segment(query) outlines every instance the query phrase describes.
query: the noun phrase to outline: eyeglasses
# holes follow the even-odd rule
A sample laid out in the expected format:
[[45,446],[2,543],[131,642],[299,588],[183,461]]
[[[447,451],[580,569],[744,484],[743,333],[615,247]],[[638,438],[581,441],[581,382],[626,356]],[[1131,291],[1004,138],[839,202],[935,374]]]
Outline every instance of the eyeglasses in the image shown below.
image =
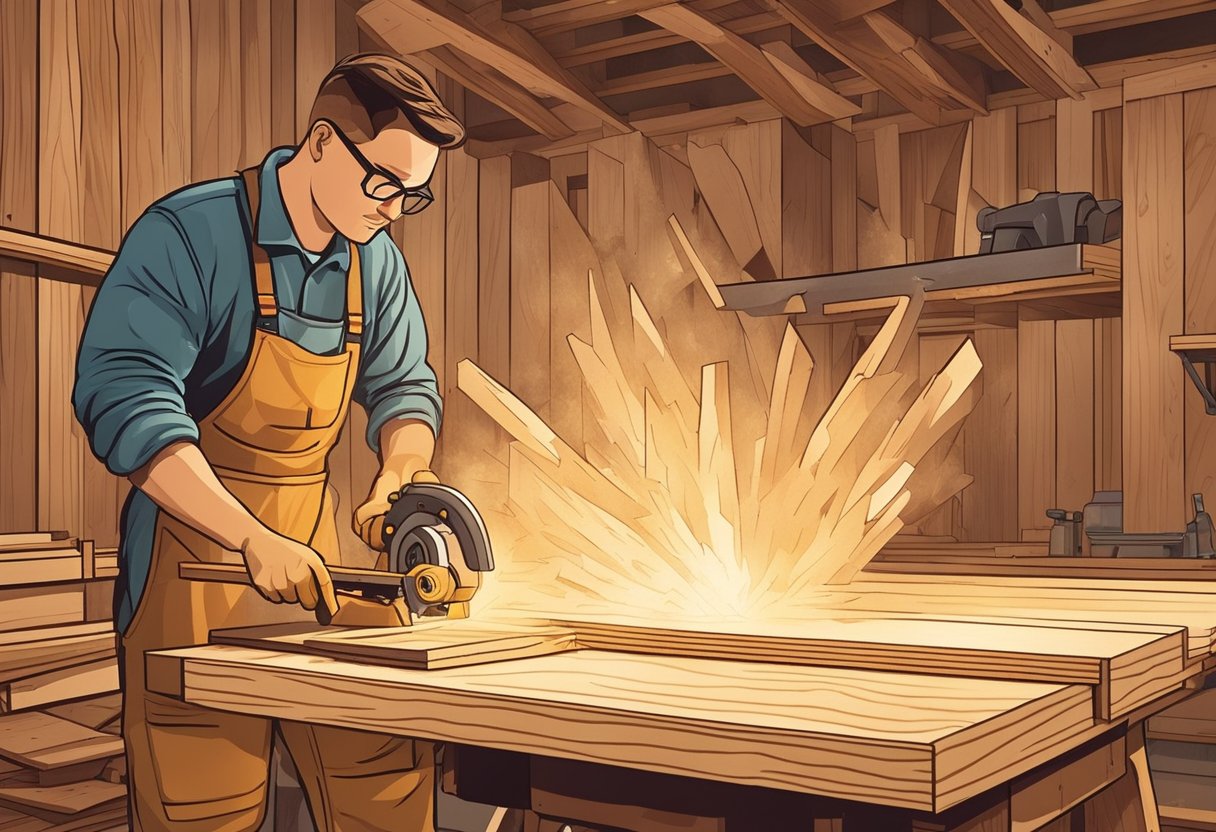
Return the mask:
[[372,164],[337,126],[327,121],[336,134],[366,174],[361,185],[364,194],[370,198],[379,202],[384,202],[402,197],[401,213],[404,215],[415,214],[426,208],[433,200],[433,194],[427,184],[416,187],[407,187],[395,176],[387,171]]

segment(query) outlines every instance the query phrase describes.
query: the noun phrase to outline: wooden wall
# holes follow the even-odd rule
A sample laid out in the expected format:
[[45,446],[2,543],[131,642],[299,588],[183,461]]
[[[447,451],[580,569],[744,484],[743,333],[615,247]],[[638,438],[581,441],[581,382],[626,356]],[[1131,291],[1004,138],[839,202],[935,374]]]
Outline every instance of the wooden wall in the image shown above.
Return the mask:
[[[653,141],[636,134],[605,139],[546,158],[521,153],[478,160],[460,150],[443,155],[433,183],[435,205],[393,227],[427,318],[431,360],[447,400],[438,467],[466,485],[501,474],[501,437],[454,388],[458,362],[468,356],[514,390],[577,447],[586,433],[581,389],[565,335],[587,336],[587,269],[618,269],[656,304],[679,338],[678,315],[690,286],[662,227],[673,211],[689,229],[718,280],[798,276],[973,253],[979,244],[973,216],[981,206],[1010,204],[1044,190],[1092,190],[1098,198],[1122,197],[1129,169],[1172,200],[1157,222],[1174,235],[1169,314],[1190,333],[1216,326],[1216,291],[1204,279],[1213,257],[1212,134],[1216,108],[1211,89],[1134,102],[1129,121],[1118,88],[1072,100],[1011,107],[967,123],[907,133],[896,123],[852,132],[830,124],[803,131],[780,120],[715,128]],[[151,199],[188,182],[228,174],[300,134],[316,84],[337,57],[369,47],[344,0],[100,0],[0,0],[0,209],[4,225],[111,248]],[[1048,507],[1080,509],[1096,488],[1121,488],[1124,469],[1152,456],[1128,451],[1122,439],[1132,400],[1121,393],[1141,375],[1123,360],[1132,353],[1119,318],[1054,322],[1028,319],[932,326],[906,356],[906,370],[928,378],[968,336],[984,361],[984,396],[954,445],[974,483],[961,496],[916,524],[914,532],[973,540],[1046,539]],[[61,527],[112,545],[125,486],[93,460],[70,410],[73,355],[92,291],[69,282],[32,278],[29,265],[0,261],[0,530]],[[1183,518],[1183,495],[1210,488],[1216,457],[1213,430],[1171,356],[1158,364],[1167,395],[1152,423],[1170,422],[1168,484],[1138,467],[1135,487],[1161,494],[1149,513],[1171,529]],[[345,523],[367,491],[377,462],[362,440],[367,416],[357,408],[331,461],[344,545],[360,559],[368,556]],[[825,407],[871,331],[852,323],[801,327],[816,360],[815,400]],[[1135,163],[1149,139],[1166,149],[1164,186]],[[428,69],[451,106],[464,111],[460,87]],[[1143,133],[1156,124],[1170,125],[1164,137]],[[1178,299],[1186,286],[1185,323]]]

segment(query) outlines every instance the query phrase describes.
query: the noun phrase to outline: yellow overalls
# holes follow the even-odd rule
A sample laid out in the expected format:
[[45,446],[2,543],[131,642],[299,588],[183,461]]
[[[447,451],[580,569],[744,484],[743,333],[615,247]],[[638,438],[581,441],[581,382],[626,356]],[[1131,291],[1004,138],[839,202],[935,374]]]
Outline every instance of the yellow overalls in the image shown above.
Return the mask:
[[[434,751],[429,742],[210,710],[146,691],[143,654],[148,650],[206,643],[211,629],[313,618],[297,604],[271,604],[250,587],[180,580],[180,562],[242,562],[240,558],[161,510],[155,531],[149,579],[123,640],[125,670],[123,728],[128,757],[133,830],[145,832],[233,832],[257,829],[263,818],[273,731],[278,731],[299,772],[319,832],[362,830],[433,831]],[[252,350],[243,374],[227,397],[199,424],[200,448],[225,487],[266,526],[285,536],[310,545],[330,564],[341,564],[333,506],[327,488],[327,456],[338,439],[348,410],[359,359],[359,344],[348,339],[341,355],[315,355],[285,338],[255,327]],[[252,249],[259,315],[272,317],[277,310],[268,255],[254,242]],[[352,242],[348,277],[348,331],[357,336],[362,330],[362,285],[357,248]],[[257,169],[243,172],[253,222],[258,212]],[[346,603],[352,612],[366,617],[368,611]]]

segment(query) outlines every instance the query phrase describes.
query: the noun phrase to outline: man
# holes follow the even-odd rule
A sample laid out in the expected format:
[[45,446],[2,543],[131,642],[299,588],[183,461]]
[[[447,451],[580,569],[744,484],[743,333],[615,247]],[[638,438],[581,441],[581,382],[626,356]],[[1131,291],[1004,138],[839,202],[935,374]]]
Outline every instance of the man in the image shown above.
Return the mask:
[[[368,410],[367,440],[382,462],[369,496],[352,521],[362,531],[388,508],[387,495],[413,480],[435,480],[428,470],[442,413],[435,375],[427,364],[424,322],[401,255],[384,231],[392,219],[426,208],[439,151],[462,144],[465,130],[418,71],[391,56],[361,55],[340,61],[321,84],[301,146],[272,151],[261,165],[232,178],[189,186],[154,203],[131,228],[96,297],[79,349],[73,404],[97,457],[135,485],[122,514],[120,571],[115,604],[134,830],[253,830],[263,818],[271,742],[276,732],[294,759],[318,830],[432,830],[434,752],[428,744],[401,738],[205,710],[146,691],[144,651],[206,642],[211,629],[310,618],[308,611],[324,603],[338,624],[353,598],[339,606],[325,564],[340,562],[326,459],[341,431],[352,398]],[[183,581],[178,564],[197,561],[245,563],[255,588]]]

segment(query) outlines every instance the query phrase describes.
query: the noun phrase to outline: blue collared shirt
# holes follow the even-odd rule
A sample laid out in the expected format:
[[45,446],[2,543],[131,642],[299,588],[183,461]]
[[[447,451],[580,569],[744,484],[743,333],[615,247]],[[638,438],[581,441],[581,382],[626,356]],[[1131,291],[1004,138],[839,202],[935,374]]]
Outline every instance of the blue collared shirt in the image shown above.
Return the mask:
[[[79,348],[72,405],[96,455],[116,475],[128,477],[172,441],[198,441],[198,423],[220,403],[241,376],[250,352],[255,311],[246,198],[239,177],[191,185],[157,201],[131,226],[95,297]],[[424,320],[401,253],[383,231],[359,248],[363,282],[364,327],[360,365],[352,397],[368,411],[367,443],[377,452],[379,429],[392,418],[422,419],[438,434],[443,410],[434,372],[426,362],[427,342]],[[294,154],[292,147],[272,151],[261,165],[258,240],[270,257],[279,312],[279,333],[318,355],[340,351],[345,341],[347,242],[337,234],[325,253],[305,251],[293,233],[279,190],[277,168]],[[115,625],[122,631],[130,621],[148,575],[157,508],[140,490],[132,489],[122,515]]]

